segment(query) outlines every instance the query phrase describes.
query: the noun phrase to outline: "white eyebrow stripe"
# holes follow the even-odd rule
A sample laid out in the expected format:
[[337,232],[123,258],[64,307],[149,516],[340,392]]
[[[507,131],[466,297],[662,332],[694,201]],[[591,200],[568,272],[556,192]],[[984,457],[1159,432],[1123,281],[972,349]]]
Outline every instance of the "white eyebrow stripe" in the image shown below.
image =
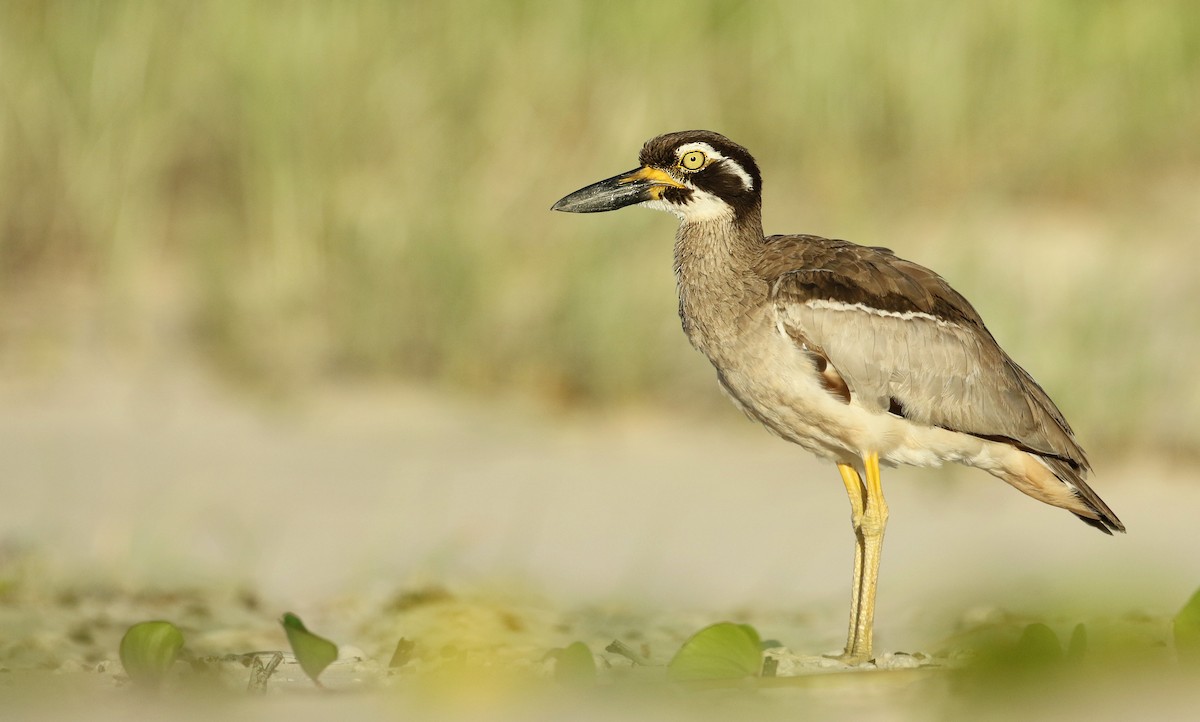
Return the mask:
[[737,162],[725,156],[707,143],[698,141],[681,145],[676,151],[676,157],[680,158],[688,152],[699,151],[704,153],[713,160],[722,160],[726,162],[726,167],[739,177],[747,191],[754,191],[754,185],[753,180],[746,170]]

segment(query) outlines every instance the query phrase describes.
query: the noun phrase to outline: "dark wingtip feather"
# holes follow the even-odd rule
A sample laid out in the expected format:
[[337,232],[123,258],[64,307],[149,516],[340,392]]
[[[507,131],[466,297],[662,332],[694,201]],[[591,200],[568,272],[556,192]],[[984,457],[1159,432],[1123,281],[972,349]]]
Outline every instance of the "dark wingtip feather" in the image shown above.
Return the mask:
[[1077,517],[1086,524],[1099,530],[1111,536],[1113,532],[1103,521],[1076,514]]
[[1042,459],[1058,478],[1071,487],[1078,499],[1092,511],[1095,512],[1096,517],[1087,517],[1081,514],[1075,514],[1086,523],[1108,534],[1127,531],[1125,526],[1111,509],[1085,482],[1086,466],[1082,463],[1060,458],[1043,456]]

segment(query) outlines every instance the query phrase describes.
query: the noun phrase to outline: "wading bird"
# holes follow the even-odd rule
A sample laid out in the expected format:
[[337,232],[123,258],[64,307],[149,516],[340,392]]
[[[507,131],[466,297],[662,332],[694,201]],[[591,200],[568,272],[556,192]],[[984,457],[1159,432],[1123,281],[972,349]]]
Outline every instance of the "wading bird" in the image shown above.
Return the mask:
[[842,659],[851,664],[871,660],[875,595],[882,540],[888,516],[880,481],[880,465],[937,466],[951,461],[983,469],[1037,500],[1063,508],[1106,534],[1125,526],[1085,481],[1090,465],[1065,418],[1042,388],[1000,348],[973,307],[940,276],[885,249],[807,235],[763,235],[761,219],[762,175],[748,150],[715,132],[697,130],[666,134],[648,141],[641,150],[639,168],[580,189],[555,203],[552,210],[581,213],[608,211],[636,204],[673,213],[680,219],[673,252],[681,320],[687,338],[715,366],[718,382],[738,407],[773,433],[835,463],[849,496],[856,547],[849,630]]

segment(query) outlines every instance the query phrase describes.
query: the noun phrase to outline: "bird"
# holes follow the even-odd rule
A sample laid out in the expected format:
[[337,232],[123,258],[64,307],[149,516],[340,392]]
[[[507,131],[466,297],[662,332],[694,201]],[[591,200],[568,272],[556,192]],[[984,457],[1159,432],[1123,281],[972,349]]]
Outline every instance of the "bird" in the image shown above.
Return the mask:
[[1091,526],[1110,535],[1126,527],[1085,481],[1091,466],[1069,423],[1042,387],[1002,349],[971,304],[934,271],[896,255],[889,249],[804,234],[765,236],[762,225],[762,176],[756,161],[744,147],[711,130],[664,133],[643,144],[638,168],[586,186],[556,201],[551,210],[575,213],[605,212],[636,205],[672,213],[680,219],[673,250],[681,323],[688,339],[714,366],[718,383],[737,407],[777,436],[835,464],[850,500],[855,556],[849,622],[845,650],[836,657],[851,665],[873,661],[874,612],[882,542],[889,514],[882,488],[880,466],[936,467],[948,461],[982,469],[1036,500],[1067,510]]

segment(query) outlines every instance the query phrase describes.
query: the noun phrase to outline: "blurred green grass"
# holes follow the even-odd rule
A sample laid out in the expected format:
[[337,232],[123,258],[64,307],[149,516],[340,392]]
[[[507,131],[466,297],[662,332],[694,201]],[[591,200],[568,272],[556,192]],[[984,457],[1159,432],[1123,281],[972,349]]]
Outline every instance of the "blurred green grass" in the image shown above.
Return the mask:
[[586,219],[549,214],[548,205],[569,190],[633,166],[640,142],[657,133],[691,127],[719,129],[752,148],[765,168],[767,232],[809,231],[887,246],[938,269],[977,303],[998,337],[1057,397],[1088,445],[1141,446],[1200,454],[1200,380],[1194,372],[1200,316],[1196,199],[1200,176],[1200,4],[1187,0],[940,3],[476,2],[417,3],[13,2],[0,7],[0,364],[10,375],[55,369],[83,346],[168,360],[181,348],[241,382],[293,390],[323,379],[398,377],[492,393],[513,388],[569,403],[654,400],[698,406],[721,404],[707,369],[678,331],[670,263],[672,219],[634,212]]

